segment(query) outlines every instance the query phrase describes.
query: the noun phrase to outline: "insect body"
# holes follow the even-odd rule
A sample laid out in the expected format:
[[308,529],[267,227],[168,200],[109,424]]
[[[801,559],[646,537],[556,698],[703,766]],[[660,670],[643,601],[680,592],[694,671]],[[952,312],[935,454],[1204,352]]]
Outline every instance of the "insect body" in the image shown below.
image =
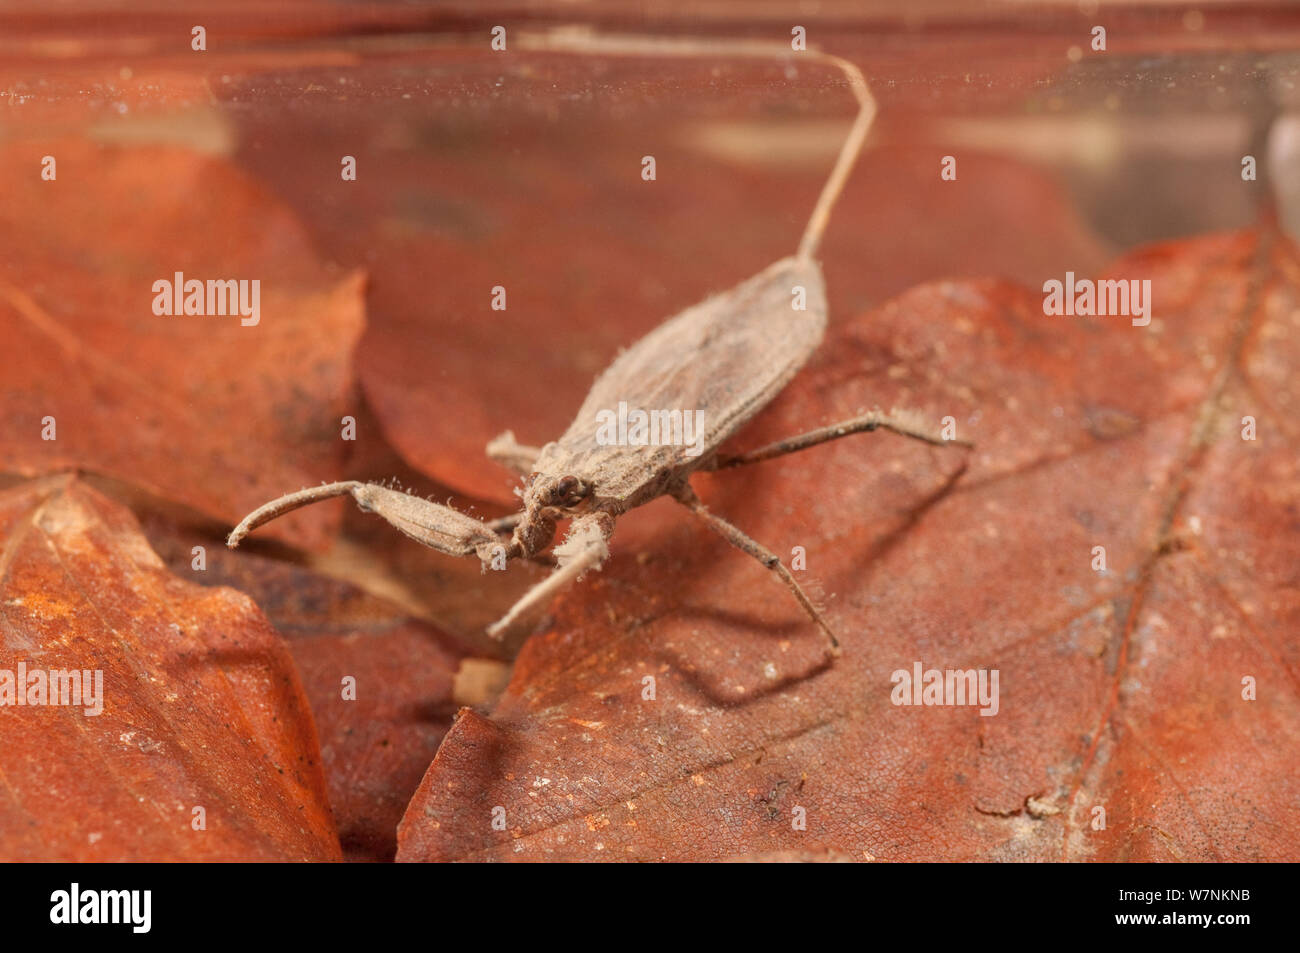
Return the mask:
[[[811,259],[786,258],[729,291],[679,313],[619,356],[596,381],[571,426],[559,439],[539,449],[520,446],[508,431],[489,445],[489,454],[527,475],[522,511],[492,526],[436,503],[376,485],[350,481],[308,489],[277,499],[252,512],[228,537],[233,548],[254,528],[290,510],[318,500],[346,494],[417,541],[450,555],[477,555],[485,567],[502,554],[508,559],[537,557],[553,543],[558,519],[573,519],[567,539],[554,549],[557,570],[527,593],[490,631],[498,636],[533,613],[572,580],[603,563],[616,520],[624,512],[667,494],[684,504],[724,538],[774,570],[825,634],[833,652],[839,652],[836,638],[789,571],[772,552],[702,505],[688,483],[693,472],[761,461],[850,434],[882,428],[938,444],[945,442],[905,416],[887,416],[877,411],[736,457],[719,457],[717,448],[781,391],[820,343],[827,318],[821,270]],[[697,409],[706,427],[694,457],[682,446],[608,446],[596,442],[596,414],[622,400],[640,406]],[[803,289],[805,310],[792,309],[792,289]]]
[[[864,138],[873,108],[860,74],[849,64],[835,60],[849,75],[863,107],[813,214],[797,254],[781,260],[733,288],[677,314],[617,357],[595,382],[570,427],[561,437],[539,449],[520,445],[508,431],[488,445],[488,454],[526,477],[519,514],[487,524],[444,506],[380,486],[350,481],[311,488],[271,501],[247,516],[228,538],[232,548],[252,529],[292,509],[325,498],[347,495],[419,542],[454,556],[476,555],[485,567],[504,559],[541,559],[554,540],[558,520],[572,519],[569,535],[553,550],[555,572],[527,592],[489,631],[498,636],[537,613],[561,588],[604,562],[615,523],[621,514],[665,495],[678,500],[720,535],[776,573],[824,633],[832,654],[840,651],[835,635],[778,557],[735,526],[705,508],[688,482],[695,471],[754,463],[851,434],[883,428],[937,444],[947,443],[914,419],[874,412],[733,457],[721,457],[717,449],[787,385],[820,343],[828,320],[824,281],[813,255],[830,207]],[[627,446],[598,441],[597,416],[621,404],[694,413],[704,429],[692,447],[671,444]]]
[[[621,513],[667,494],[703,512],[687,481],[694,470],[714,463],[715,449],[775,396],[806,361],[825,333],[826,305],[820,269],[809,259],[787,258],[722,295],[679,313],[619,356],[596,381],[566,433],[537,452],[523,496],[523,511],[515,526],[508,555],[530,557],[552,541],[557,516],[576,517],[570,536],[573,549],[560,551],[562,582],[557,574],[556,587],[603,560],[614,522]],[[622,402],[641,407],[693,409],[706,428],[691,456],[682,445],[637,446],[599,445],[594,424],[600,412]],[[803,289],[805,310],[791,310],[791,288]],[[499,626],[503,626],[536,603],[527,597]]]

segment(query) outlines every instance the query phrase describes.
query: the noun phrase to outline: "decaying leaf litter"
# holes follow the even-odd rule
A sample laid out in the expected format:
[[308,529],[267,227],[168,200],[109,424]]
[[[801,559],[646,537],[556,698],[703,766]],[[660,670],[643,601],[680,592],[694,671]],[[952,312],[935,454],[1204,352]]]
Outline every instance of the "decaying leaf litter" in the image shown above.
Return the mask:
[[[1259,660],[1242,656],[1237,622],[1244,613],[1255,640],[1278,651],[1283,669],[1293,653],[1277,633],[1286,631],[1285,590],[1276,587],[1293,555],[1285,537],[1262,549],[1252,547],[1269,539],[1268,527],[1287,526],[1285,503],[1295,473],[1272,449],[1264,465],[1218,445],[1208,453],[1184,507],[1193,516],[1169,526],[1172,541],[1153,568],[1153,584],[1142,597],[1148,607],[1135,617],[1125,656],[1115,663],[1103,618],[1088,617],[1055,640],[1041,642],[1016,626],[1033,614],[1022,598],[1033,586],[1057,585],[1071,569],[1049,549],[1000,561],[974,537],[958,547],[937,542],[938,522],[981,528],[986,535],[993,525],[1013,522],[1005,510],[1000,520],[974,502],[995,503],[994,495],[980,492],[994,475],[1025,471],[1015,482],[1015,501],[1033,531],[1064,551],[1070,546],[1057,536],[1077,530],[1071,520],[1088,519],[1088,533],[1074,541],[1083,542],[1107,528],[1112,536],[1121,526],[1106,526],[1107,510],[1087,494],[1078,492],[1079,474],[1054,493],[1042,491],[1043,477],[1077,462],[1061,448],[1079,434],[1052,424],[1023,416],[1050,388],[1017,386],[1033,375],[1012,373],[1013,365],[1025,363],[1024,347],[1043,364],[1042,378],[1058,383],[1061,375],[1077,383],[1055,394],[1065,422],[1088,419],[1088,430],[1099,443],[1094,450],[1072,445],[1068,453],[1080,455],[1076,465],[1087,467],[1094,455],[1102,465],[1086,470],[1093,484],[1105,483],[1110,499],[1143,499],[1143,481],[1126,478],[1124,465],[1136,444],[1140,456],[1160,457],[1169,443],[1170,421],[1181,405],[1167,396],[1194,393],[1196,363],[1141,350],[1148,341],[1111,336],[1110,360],[1078,363],[1096,339],[1067,332],[1059,355],[1034,351],[1042,342],[1016,340],[1014,322],[1000,322],[998,311],[1018,313],[1025,328],[1034,322],[1032,305],[993,283],[977,282],[922,288],[847,328],[837,328],[836,350],[861,344],[859,369],[850,361],[830,361],[824,352],[757,426],[766,438],[798,430],[809,410],[822,415],[826,408],[810,395],[808,377],[844,381],[843,373],[879,365],[885,354],[894,358],[893,369],[909,363],[914,382],[927,352],[952,380],[970,382],[982,396],[1019,401],[1022,413],[997,420],[1000,405],[989,404],[981,457],[953,500],[944,499],[945,480],[935,489],[909,494],[887,467],[877,468],[884,478],[867,488],[843,481],[860,458],[865,465],[896,462],[873,446],[856,455],[856,445],[774,464],[775,472],[763,477],[756,467],[737,474],[731,487],[706,474],[700,494],[725,511],[736,484],[748,495],[787,501],[791,489],[795,499],[808,501],[808,521],[831,547],[828,563],[819,558],[819,573],[834,581],[836,614],[843,620],[868,606],[870,656],[887,667],[892,652],[952,630],[937,648],[1003,658],[1005,644],[989,636],[1001,626],[1013,652],[1008,667],[1030,662],[1018,681],[1043,688],[1030,698],[1017,699],[1018,718],[981,735],[976,753],[958,720],[922,737],[904,738],[914,749],[900,752],[896,723],[891,726],[889,710],[871,712],[850,706],[853,724],[833,717],[838,709],[827,705],[826,693],[802,695],[793,659],[775,656],[783,677],[779,684],[795,691],[807,717],[793,724],[770,704],[791,692],[772,693],[757,703],[727,709],[733,716],[744,709],[749,724],[727,724],[723,749],[729,757],[753,753],[755,769],[742,760],[728,780],[692,733],[693,724],[675,725],[677,708],[656,724],[658,737],[680,752],[623,752],[623,762],[640,768],[642,777],[606,778],[601,763],[607,743],[631,740],[638,726],[585,708],[582,693],[596,688],[607,701],[619,693],[618,673],[639,665],[670,662],[674,678],[683,673],[695,684],[680,686],[691,707],[709,709],[691,691],[702,687],[734,702],[742,699],[727,688],[754,688],[748,674],[728,681],[732,659],[722,659],[717,680],[711,670],[719,651],[751,666],[774,650],[768,627],[733,640],[719,625],[726,618],[690,616],[705,605],[735,603],[734,594],[748,588],[740,577],[689,555],[695,548],[678,532],[662,558],[650,557],[657,578],[665,566],[673,573],[653,584],[686,594],[674,613],[688,618],[658,618],[636,604],[648,589],[629,585],[637,568],[622,560],[613,564],[613,586],[602,577],[592,600],[565,600],[558,623],[528,645],[512,689],[493,712],[492,724],[468,712],[462,717],[407,815],[403,860],[473,856],[474,850],[502,850],[501,856],[599,856],[589,851],[640,851],[644,857],[673,848],[656,829],[677,830],[692,823],[697,810],[701,819],[723,799],[743,812],[751,796],[769,817],[795,789],[833,809],[826,819],[839,826],[815,834],[819,845],[803,854],[916,859],[930,850],[987,858],[1025,856],[1032,847],[1038,857],[1051,858],[1050,832],[1065,825],[1065,857],[1180,859],[1200,856],[1241,857],[1285,849],[1294,831],[1279,823],[1292,790],[1286,777],[1277,775],[1275,761],[1239,763],[1260,730],[1274,747],[1292,739],[1295,720],[1283,717],[1289,703],[1285,691],[1267,696],[1267,722],[1252,729],[1239,714],[1214,708],[1214,679],[1204,679],[1205,671],[1228,673],[1243,668],[1260,669]],[[546,822],[510,806],[514,836],[525,842],[470,843],[481,825],[467,814],[464,825],[446,823],[465,805],[437,805],[443,787],[475,790],[477,796],[512,806],[510,783],[533,765],[544,766],[551,787],[530,792],[554,797],[537,802]],[[1284,368],[1294,367],[1294,354],[1278,347],[1277,333],[1284,310],[1261,315],[1250,336],[1273,349],[1248,348],[1242,363],[1242,393],[1234,383],[1223,395],[1225,403],[1249,405],[1259,387],[1282,409],[1293,400]],[[1207,240],[1161,250],[1153,259],[1174,274],[1165,276],[1167,292],[1187,285],[1189,269],[1213,279],[1208,286],[1215,290],[1237,267],[1236,243]],[[934,312],[948,329],[974,321],[985,349],[964,368],[926,350],[936,328],[912,325],[900,312],[919,317]],[[860,772],[863,749],[882,776],[869,792],[851,779],[799,769],[828,763],[828,741],[849,729],[877,727],[885,729],[877,738],[844,738],[844,759]],[[1113,838],[1081,838],[1078,808],[1110,784],[1109,798],[1122,806]],[[847,404],[838,398],[821,420],[852,411],[857,401],[903,396],[902,404],[935,407],[935,399],[916,399],[915,392],[879,378],[849,389]],[[553,746],[548,730],[575,719],[593,724],[603,718],[603,729],[588,729],[602,745],[600,756],[581,744],[571,751]],[[570,782],[590,783],[600,779],[606,796],[564,822],[556,796],[577,791]],[[873,661],[854,651],[851,671],[834,668],[841,702],[879,680],[856,665]],[[1074,735],[1095,739],[1085,769],[1056,787]],[[597,630],[614,620],[640,620],[634,651],[616,631],[606,647]],[[1177,348],[1211,326],[1199,312],[1185,325],[1180,315],[1175,338],[1164,342]],[[771,616],[766,598],[731,619],[737,635],[757,618]],[[773,519],[762,519],[754,528],[759,538],[778,539],[795,527]],[[725,831],[720,839],[703,838],[694,845],[700,856],[729,856]],[[865,587],[845,583],[852,576],[840,556],[869,564]],[[1218,567],[1209,582],[1195,574],[1197,562],[1219,553]],[[842,554],[846,531],[874,540],[865,553],[858,547]],[[745,833],[741,849],[750,853],[771,832],[759,830]],[[1220,802],[1250,806],[1222,819],[1214,811],[1216,791]],[[907,511],[908,499],[927,501],[910,519],[894,526],[893,516]],[[433,808],[445,824],[440,836],[420,826]],[[1143,547],[1111,544],[1124,566]],[[1115,378],[1115,373],[1154,360],[1145,375]],[[626,796],[641,814],[619,816],[618,793]],[[1123,516],[1136,526],[1152,514],[1140,505]],[[1278,269],[1295,277],[1294,252],[1279,258]],[[841,526],[827,508],[833,503],[852,514]],[[1172,656],[1164,649],[1170,633],[1185,636]],[[1092,677],[1109,673],[1120,690],[1107,707],[1109,679]],[[945,772],[933,757],[936,749],[949,752]],[[993,341],[1016,342],[1016,349],[988,350]],[[1059,757],[1043,741],[1060,733]],[[640,819],[640,834],[621,829],[629,819]],[[993,616],[968,632],[962,624],[985,615]],[[959,455],[938,454],[932,462],[960,462]],[[702,647],[709,661],[702,665],[689,645]],[[876,542],[878,523],[895,540]],[[599,606],[606,594],[620,597],[614,607]],[[1196,746],[1188,746],[1188,725],[1195,725]],[[1080,690],[1060,693],[1062,677]],[[564,777],[571,758],[582,771]],[[1017,830],[1010,842],[998,839],[1000,831]],[[727,713],[714,711],[712,724],[722,725]],[[1140,674],[1144,694],[1134,695],[1132,687]],[[986,600],[993,597],[1008,604],[1005,612]],[[960,312],[944,312],[945,303],[962,305]],[[655,793],[662,796],[664,810],[655,812]],[[1199,784],[1188,788],[1188,776],[1195,770]],[[903,456],[911,463],[923,463],[921,454]],[[1017,646],[1037,659],[1018,659]],[[898,764],[917,767],[900,777]],[[917,804],[927,807],[927,816],[917,819]],[[957,403],[957,413],[972,411],[971,405]],[[1137,256],[1143,267],[1151,267],[1152,258]],[[841,823],[846,816],[858,820],[857,827]],[[688,774],[680,792],[671,785]],[[1137,477],[1151,472],[1150,464],[1141,466]],[[925,467],[909,467],[907,473],[922,473]],[[948,391],[938,405],[948,409]],[[845,692],[844,680],[859,686]],[[968,503],[958,514],[949,507]],[[795,747],[804,739],[803,758]],[[1212,340],[1206,352],[1219,353]],[[606,683],[592,680],[600,671]],[[1077,366],[1076,377],[1063,373]],[[1062,658],[1073,667],[1063,671]]]
[[[653,587],[630,560],[613,561],[592,597],[562,600],[555,620],[523,646],[508,689],[487,715],[466,709],[451,728],[401,825],[399,861],[719,860],[770,849],[889,861],[1077,861],[1284,860],[1296,855],[1300,694],[1296,692],[1300,490],[1290,415],[1267,410],[1272,437],[1252,443],[1240,439],[1242,414],[1295,405],[1300,259],[1295,244],[1263,227],[1139,248],[1105,274],[1149,273],[1163,308],[1150,333],[1101,319],[1074,320],[1042,335],[1042,294],[998,279],[931,282],[832,328],[831,342],[756,423],[766,435],[786,432],[813,409],[833,413],[877,395],[982,415],[978,455],[934,453],[910,441],[855,443],[701,480],[700,495],[721,508],[791,493],[811,499],[808,516],[769,506],[752,514],[758,535],[801,535],[833,600],[827,611],[841,626],[852,619],[869,651],[849,651],[828,669],[795,636],[778,603],[746,580],[746,568],[677,526],[659,533]],[[1001,670],[1002,710],[989,719],[968,708],[899,708],[890,703],[891,673],[915,662]],[[480,818],[486,804],[504,807],[509,831],[492,831]],[[1247,674],[1269,687],[1251,702],[1240,695]],[[1092,569],[1092,546],[1106,546],[1108,571]],[[791,830],[793,808],[807,810],[808,830]],[[644,678],[656,682],[657,701],[640,696]]]

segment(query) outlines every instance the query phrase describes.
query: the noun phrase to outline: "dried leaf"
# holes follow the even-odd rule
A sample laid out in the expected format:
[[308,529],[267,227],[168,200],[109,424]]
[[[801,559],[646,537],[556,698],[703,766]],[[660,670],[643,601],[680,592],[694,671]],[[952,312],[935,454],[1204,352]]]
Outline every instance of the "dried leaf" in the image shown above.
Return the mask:
[[0,702],[7,673],[12,687],[23,665],[28,702],[39,701],[37,671],[101,672],[100,692],[81,698],[92,706],[15,704],[15,695],[0,710],[0,853],[7,860],[113,861],[242,860],[334,860],[341,854],[329,811],[315,728],[292,661],[282,641],[247,597],[228,588],[204,589],[171,576],[145,540],[130,513],[74,479],[58,477],[28,482],[0,493]]
[[[962,454],[876,433],[699,481],[709,504],[785,557],[801,545],[845,655],[823,667],[820,637],[779,585],[680,514],[651,508],[636,515],[662,524],[640,559],[618,548],[602,573],[568,594],[552,627],[526,644],[506,693],[488,717],[466,711],[448,735],[401,824],[398,859],[702,859],[815,852],[885,860],[1274,860],[1296,856],[1300,698],[1295,682],[1300,624],[1300,476],[1295,463],[1300,265],[1294,244],[1248,231],[1152,247],[1115,263],[1111,276],[1152,279],[1155,319],[1144,329],[1123,318],[1046,317],[1041,293],[998,281],[925,284],[856,321],[836,325],[814,361],[742,437],[750,447],[877,405],[912,407],[936,421],[948,414],[978,447],[963,472]],[[892,675],[919,662],[927,669],[998,669],[1001,707],[987,718],[974,707],[895,706]],[[1258,440],[1242,440],[1244,416],[1258,420]],[[1107,570],[1095,572],[1093,546],[1105,546]],[[1258,681],[1257,701],[1242,697],[1246,677]]]
[[[0,382],[0,450],[7,471],[28,475],[75,467],[123,479],[232,523],[268,498],[337,476],[345,455],[340,420],[352,398],[351,351],[364,326],[361,276],[333,274],[319,263],[295,218],[245,175],[220,161],[172,148],[115,149],[68,141],[42,144],[57,161],[58,179],[44,182],[32,169],[32,149],[23,143],[0,149],[0,175],[12,185],[0,210],[0,333],[14,358]],[[187,279],[260,281],[260,323],[243,327],[241,315],[155,315],[153,283],[179,273]],[[302,545],[318,548],[339,521],[336,505],[297,514],[271,531]]]
[[[287,641],[315,716],[331,805],[345,855],[350,860],[392,860],[396,847],[396,826],[461,703],[490,704],[504,686],[489,684],[504,666],[497,661],[466,659],[466,649],[433,626],[411,618],[392,604],[348,584],[278,560],[226,549],[219,538],[209,538],[156,516],[143,523],[151,542],[177,575],[205,585],[231,586],[251,596]],[[193,569],[193,547],[203,546],[205,569]],[[466,660],[476,663],[466,680],[459,679]]]

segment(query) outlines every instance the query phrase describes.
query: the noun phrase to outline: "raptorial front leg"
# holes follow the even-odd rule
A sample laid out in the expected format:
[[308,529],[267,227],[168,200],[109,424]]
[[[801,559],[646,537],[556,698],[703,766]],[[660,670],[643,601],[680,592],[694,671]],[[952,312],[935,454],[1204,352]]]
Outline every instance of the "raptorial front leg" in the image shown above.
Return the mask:
[[446,554],[458,556],[477,555],[484,565],[489,565],[494,555],[500,556],[501,539],[487,524],[440,504],[374,484],[344,481],[306,489],[273,500],[250,513],[228,536],[227,545],[233,549],[254,529],[290,511],[325,499],[347,495],[352,497],[363,511],[374,513],[416,541]]
[[898,411],[888,414],[876,410],[862,416],[811,431],[807,433],[775,442],[744,454],[718,457],[713,469],[720,469],[765,461],[853,434],[883,429],[938,446],[954,445],[969,448],[973,446],[969,441],[958,439],[945,439],[914,412]]
[[537,458],[541,452],[540,448],[519,444],[511,430],[507,430],[488,443],[485,450],[488,457],[521,475],[527,476],[533,472]]
[[614,519],[606,513],[596,513],[579,517],[574,520],[565,541],[552,549],[558,566],[551,575],[528,590],[500,620],[488,628],[488,634],[498,639],[545,608],[559,592],[591,569],[599,569],[608,556],[608,541],[613,532]]
[[483,523],[493,531],[503,536],[502,544],[506,546],[510,552],[515,552],[519,558],[526,559],[531,562],[551,566],[556,566],[555,556],[548,552],[539,552],[528,554],[519,553],[518,548],[510,545],[510,537],[516,527],[523,519],[525,514],[522,510],[502,517],[487,520]]
[[675,494],[675,498],[700,518],[713,530],[733,545],[755,558],[766,568],[774,572],[789,589],[801,606],[826,636],[831,654],[836,657],[841,653],[838,640],[829,626],[790,572],[781,562],[778,556],[726,520],[709,511],[690,487],[685,486]]

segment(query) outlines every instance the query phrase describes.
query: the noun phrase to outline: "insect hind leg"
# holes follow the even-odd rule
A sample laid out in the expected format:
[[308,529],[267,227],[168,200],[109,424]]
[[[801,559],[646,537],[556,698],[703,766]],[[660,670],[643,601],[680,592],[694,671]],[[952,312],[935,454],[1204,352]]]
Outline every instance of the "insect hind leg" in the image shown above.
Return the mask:
[[706,523],[713,530],[734,546],[756,559],[766,568],[775,573],[791,592],[802,607],[827,638],[831,655],[838,656],[841,650],[838,640],[829,626],[790,572],[781,562],[778,556],[726,520],[709,511],[689,486],[685,486],[675,494],[675,498]]
[[958,445],[969,449],[972,445],[969,441],[945,438],[935,432],[915,412],[897,411],[887,414],[877,409],[863,415],[770,444],[744,454],[718,457],[714,469],[720,469],[761,462],[854,434],[881,429],[938,446]]

